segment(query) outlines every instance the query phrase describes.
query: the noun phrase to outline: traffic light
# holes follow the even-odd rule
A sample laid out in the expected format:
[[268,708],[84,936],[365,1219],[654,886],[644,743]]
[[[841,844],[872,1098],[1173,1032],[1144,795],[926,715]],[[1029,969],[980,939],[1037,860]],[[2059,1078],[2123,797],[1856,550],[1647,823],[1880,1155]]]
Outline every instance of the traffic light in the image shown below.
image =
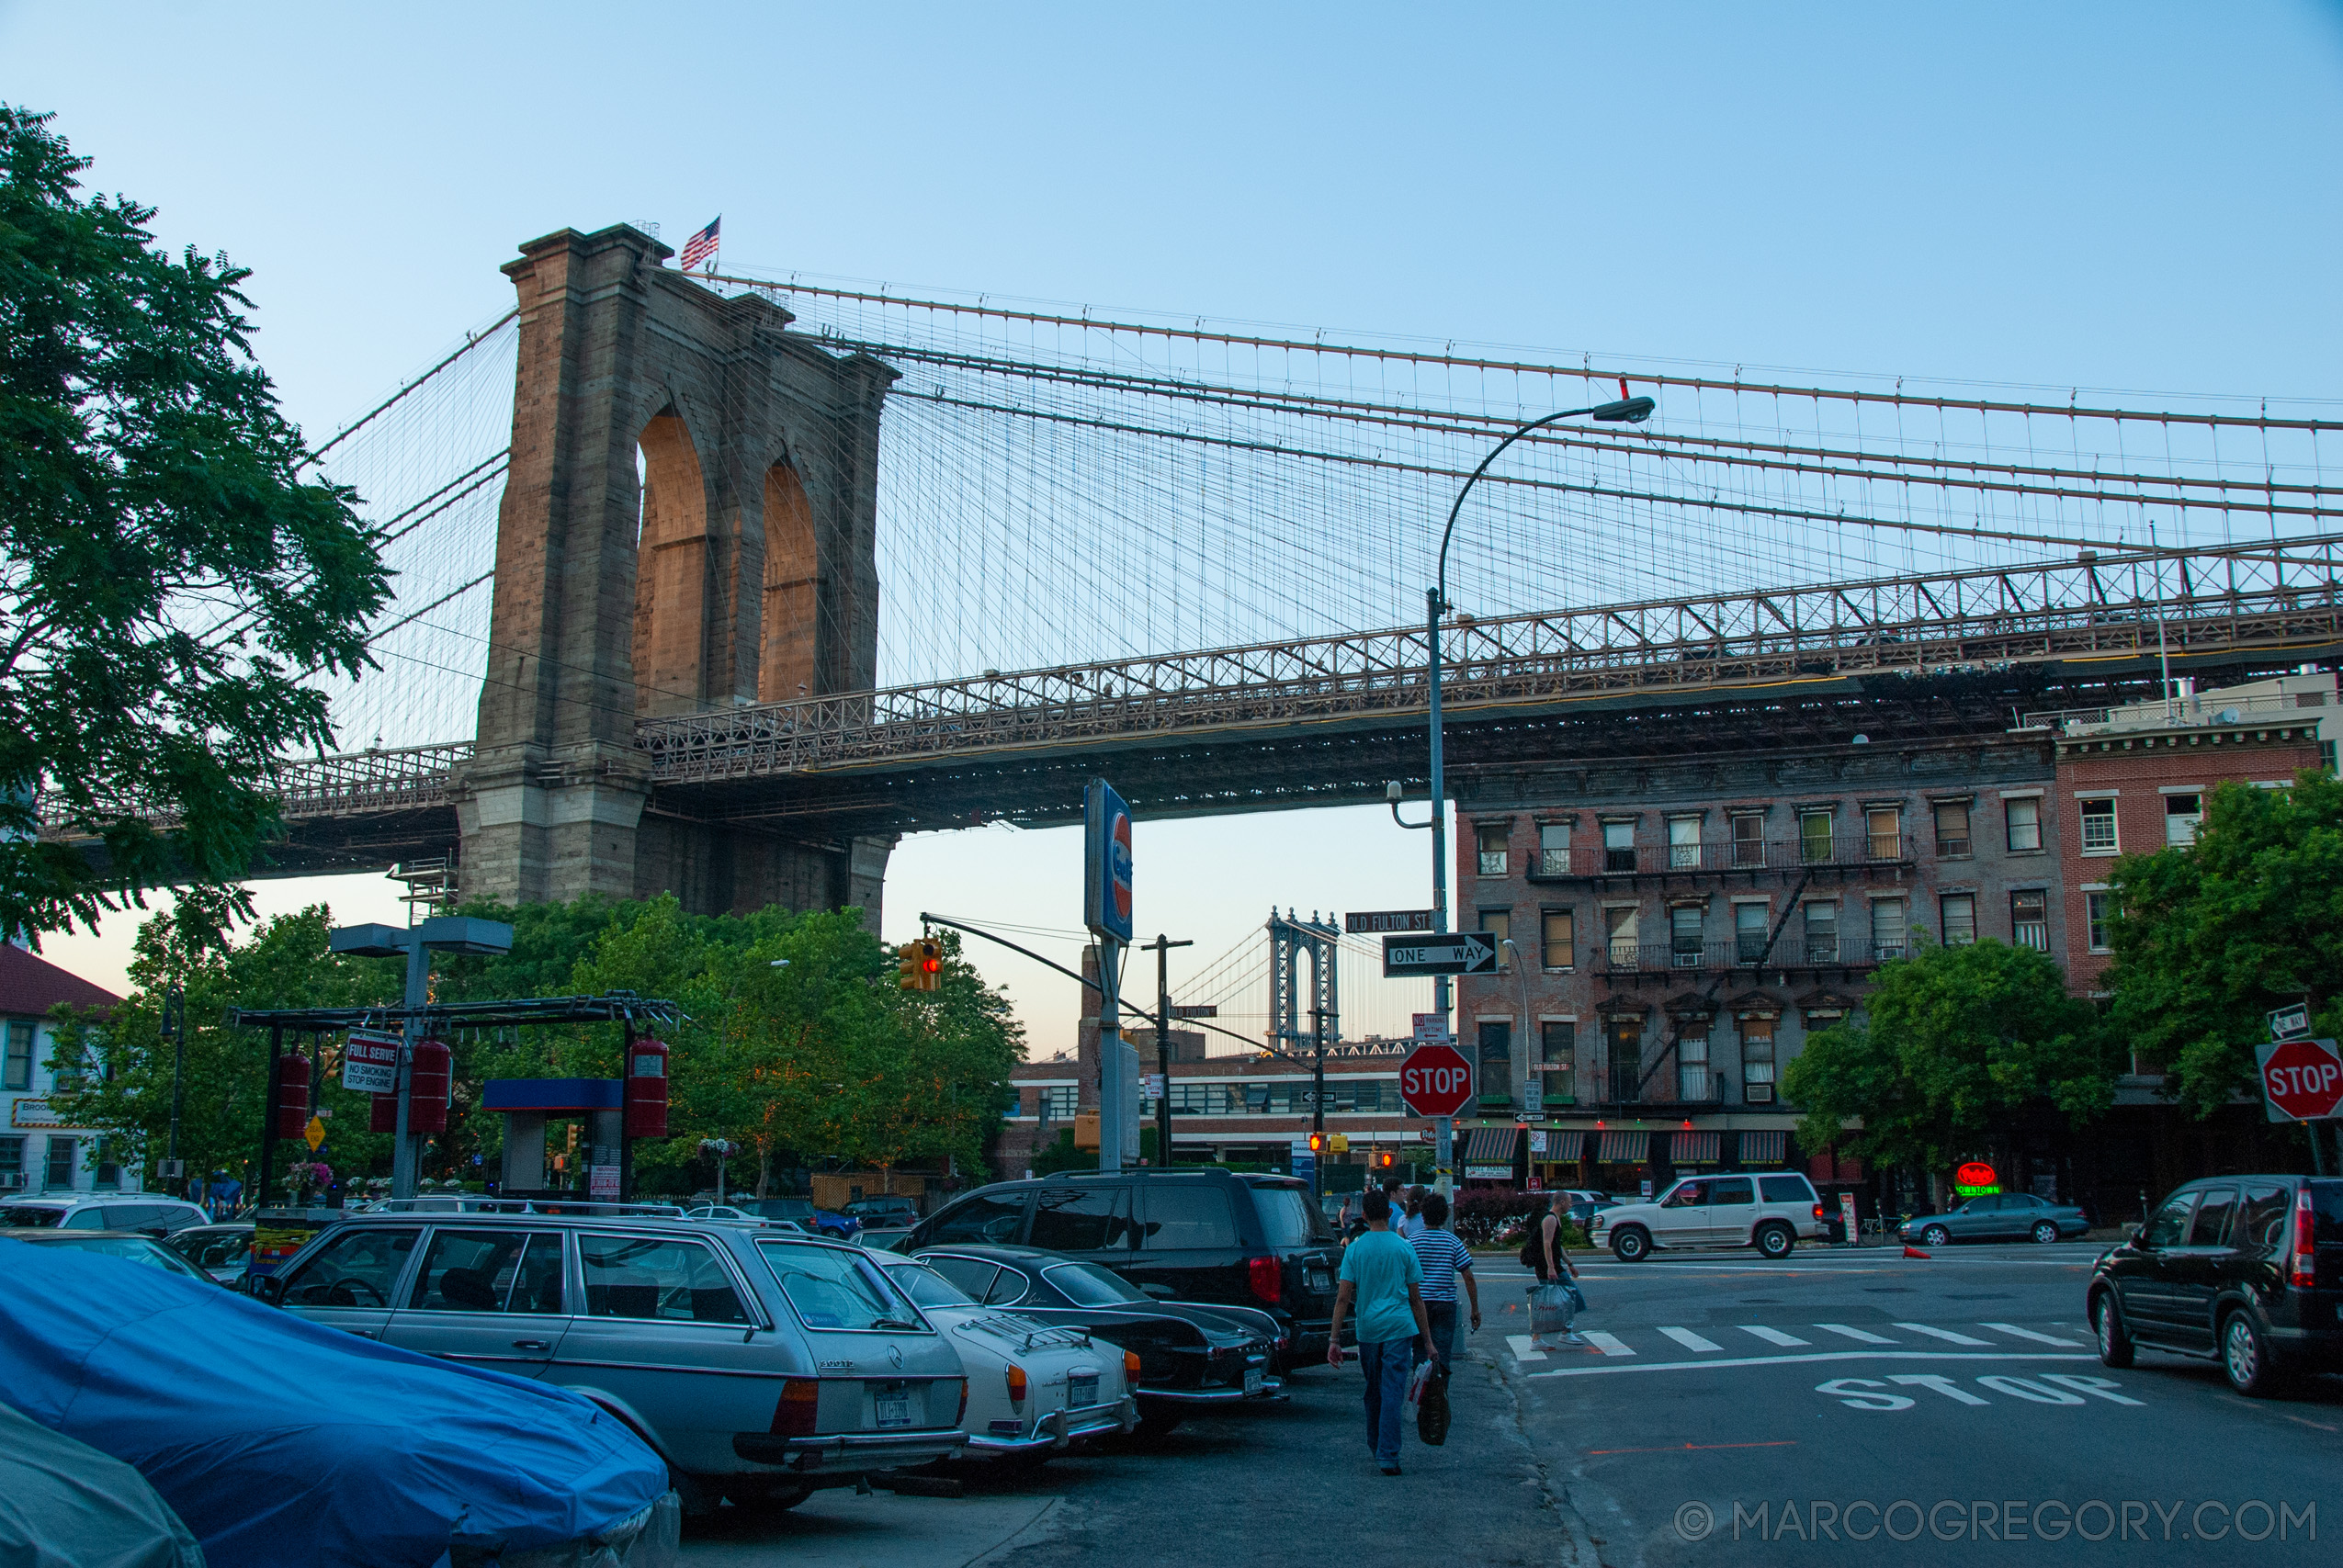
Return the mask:
[[898,951],[899,967],[899,988],[906,990],[921,988],[921,979],[918,953],[919,942],[906,942],[899,945]]
[[1378,1168],[1387,1169],[1394,1166],[1394,1156],[1392,1153],[1385,1151],[1377,1153],[1375,1158],[1375,1163]]
[[941,944],[937,940],[923,938],[914,944],[917,951],[917,989],[934,991],[940,989],[942,963]]
[[1326,1134],[1314,1132],[1308,1135],[1308,1146],[1314,1154],[1324,1151],[1326,1141]]

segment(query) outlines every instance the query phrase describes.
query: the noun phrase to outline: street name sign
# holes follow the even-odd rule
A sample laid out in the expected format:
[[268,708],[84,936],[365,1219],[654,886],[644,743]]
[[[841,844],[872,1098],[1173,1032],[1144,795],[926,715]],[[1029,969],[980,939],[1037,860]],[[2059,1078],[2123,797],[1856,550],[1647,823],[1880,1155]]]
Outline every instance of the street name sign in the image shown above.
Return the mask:
[[2268,1025],[2274,1041],[2308,1035],[2311,1031],[2307,1003],[2297,1003],[2267,1013]]
[[1466,1058],[1451,1045],[1439,1043],[1416,1045],[1403,1061],[1398,1076],[1404,1103],[1409,1115],[1434,1118],[1452,1117],[1471,1099],[1472,1069]]
[[2343,1109],[2343,1056],[2334,1040],[2293,1039],[2259,1045],[2256,1052],[2268,1117],[2272,1122],[2335,1119]]
[[1485,975],[1498,972],[1497,937],[1488,932],[1458,932],[1431,936],[1386,936],[1384,940],[1384,976],[1387,977],[1451,975]]
[[402,1038],[399,1034],[354,1030],[348,1035],[344,1055],[342,1084],[347,1091],[374,1094],[393,1094],[397,1088],[397,1065]]
[[1172,1010],[1172,1016],[1176,1019],[1212,1019],[1217,1016],[1217,1004],[1194,1004],[1190,1005],[1174,1005]]
[[1428,932],[1433,930],[1432,911],[1429,909],[1402,910],[1347,913],[1345,917],[1345,929],[1347,934],[1374,934],[1396,932]]

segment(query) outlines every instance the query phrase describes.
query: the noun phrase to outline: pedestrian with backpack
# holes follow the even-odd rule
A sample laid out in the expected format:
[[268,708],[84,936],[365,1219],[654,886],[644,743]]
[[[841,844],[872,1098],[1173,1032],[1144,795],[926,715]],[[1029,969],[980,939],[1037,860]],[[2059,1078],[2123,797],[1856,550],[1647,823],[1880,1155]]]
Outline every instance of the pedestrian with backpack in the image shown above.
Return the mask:
[[1534,1273],[1536,1282],[1531,1289],[1531,1340],[1534,1349],[1548,1348],[1541,1342],[1547,1335],[1558,1335],[1563,1345],[1583,1348],[1588,1342],[1571,1325],[1575,1312],[1584,1310],[1585,1301],[1561,1238],[1568,1201],[1568,1192],[1555,1191],[1545,1213],[1534,1223],[1521,1252],[1522,1262]]

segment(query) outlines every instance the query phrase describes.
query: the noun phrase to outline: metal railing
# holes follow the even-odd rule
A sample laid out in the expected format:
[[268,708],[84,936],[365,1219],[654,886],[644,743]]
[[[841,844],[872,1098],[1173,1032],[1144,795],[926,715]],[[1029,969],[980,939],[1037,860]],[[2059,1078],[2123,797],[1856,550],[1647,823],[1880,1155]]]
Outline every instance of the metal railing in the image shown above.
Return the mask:
[[1734,969],[1775,969],[1869,967],[1904,954],[1905,943],[1877,944],[1848,938],[1808,937],[1794,931],[1785,931],[1768,952],[1763,937],[1697,942],[1611,942],[1597,947],[1595,970],[1599,974],[1654,974],[1686,971],[1713,973]]
[[1712,1066],[1681,1063],[1670,1047],[1664,1059],[1630,1065],[1600,1064],[1580,1069],[1578,1104],[1713,1105],[1725,1103],[1726,1077]]
[[1817,868],[1910,864],[1918,843],[1910,833],[1858,833],[1762,840],[1708,838],[1697,843],[1640,843],[1628,848],[1589,845],[1539,850],[1531,862],[1529,880],[1624,875],[1697,874],[1742,871],[1794,871]]
[[[2111,730],[2234,726],[2239,724],[2266,724],[2281,716],[2292,718],[2303,711],[2330,707],[2329,694],[2316,691],[2225,696],[2216,692],[2110,707],[2051,710],[2023,714],[2020,728],[2056,729],[2067,734],[2103,728]],[[2315,711],[2306,722],[2316,723],[2319,716]]]
[[[473,742],[458,741],[308,758],[283,759],[273,769],[266,785],[277,796],[284,818],[372,815],[445,803],[451,770],[473,755]],[[114,807],[164,829],[180,825],[177,813],[132,802]],[[42,810],[43,837],[73,838],[74,828],[53,810]]]

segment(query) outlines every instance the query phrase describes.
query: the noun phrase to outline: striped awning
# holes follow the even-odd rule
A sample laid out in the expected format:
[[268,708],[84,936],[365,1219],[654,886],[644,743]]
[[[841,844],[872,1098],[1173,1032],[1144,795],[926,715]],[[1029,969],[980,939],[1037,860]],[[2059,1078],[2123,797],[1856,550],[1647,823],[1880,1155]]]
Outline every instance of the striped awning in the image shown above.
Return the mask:
[[1578,1162],[1581,1157],[1587,1134],[1584,1130],[1548,1130],[1545,1134],[1545,1148],[1543,1155],[1534,1156],[1549,1163]]
[[1463,1158],[1465,1164],[1481,1166],[1511,1165],[1522,1129],[1517,1126],[1471,1129]]
[[1647,1159],[1650,1134],[1645,1131],[1605,1131],[1602,1135],[1598,1157],[1603,1163],[1641,1163]]
[[1780,1163],[1786,1159],[1786,1132],[1778,1130],[1767,1131],[1751,1130],[1739,1133],[1739,1156],[1741,1163]]
[[1672,1162],[1678,1165],[1719,1163],[1721,1134],[1715,1131],[1677,1131],[1670,1135],[1670,1156]]

